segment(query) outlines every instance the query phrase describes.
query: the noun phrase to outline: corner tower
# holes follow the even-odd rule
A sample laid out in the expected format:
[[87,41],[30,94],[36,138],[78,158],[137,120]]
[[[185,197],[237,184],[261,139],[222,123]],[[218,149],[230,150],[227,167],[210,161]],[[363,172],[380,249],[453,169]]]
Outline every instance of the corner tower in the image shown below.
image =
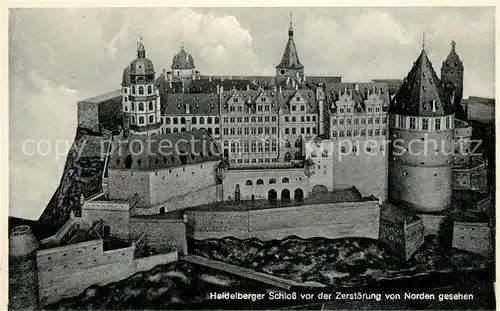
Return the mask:
[[146,52],[143,43],[139,41],[137,51],[137,57],[124,71],[122,83],[123,102],[122,102],[124,121],[124,127],[126,134],[130,130],[131,133],[141,135],[151,135],[158,134],[160,130],[160,123],[161,119],[160,112],[160,102],[159,93],[155,85],[155,73],[152,61],[146,57]]
[[453,85],[454,95],[453,103],[455,108],[456,117],[463,120],[467,120],[466,119],[465,111],[461,104],[463,96],[463,86],[464,68],[463,64],[455,50],[456,44],[453,39],[451,42],[451,49],[446,59],[443,63],[441,69],[441,79],[443,83]]
[[289,79],[294,79],[296,82],[301,83],[304,81],[304,66],[300,62],[296,47],[294,41],[294,32],[292,24],[292,15],[290,12],[290,24],[288,34],[288,41],[283,55],[280,64],[276,66],[276,76],[277,84],[281,84]]
[[426,54],[424,48],[392,101],[390,113],[390,135],[391,141],[389,165],[389,200],[394,204],[420,212],[435,212],[445,210],[451,203],[452,185],[452,150],[454,122],[454,108],[450,94],[443,83],[438,78]]

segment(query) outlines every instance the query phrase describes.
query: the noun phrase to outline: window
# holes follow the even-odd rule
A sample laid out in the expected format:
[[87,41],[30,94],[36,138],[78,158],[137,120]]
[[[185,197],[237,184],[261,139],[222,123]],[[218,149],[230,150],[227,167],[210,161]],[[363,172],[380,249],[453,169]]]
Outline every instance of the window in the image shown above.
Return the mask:
[[368,112],[372,112],[373,110],[372,106],[371,108],[370,106],[368,109]]
[[312,121],[315,122],[316,122],[316,116],[312,116]]
[[186,124],[186,121],[184,117],[181,117],[180,122],[182,124]]
[[245,153],[249,153],[250,149],[249,148],[249,143],[248,141],[244,141],[244,151]]
[[341,108],[339,109],[340,113],[344,113],[344,108]]
[[213,118],[209,117],[207,119],[207,124],[212,124],[212,119]]
[[154,123],[154,117],[155,116],[151,115],[149,117],[149,121],[150,125],[152,123]]
[[372,136],[373,135],[373,131],[374,130],[370,129],[368,131],[368,136]]
[[382,123],[385,124],[387,123],[387,118],[385,117],[382,118]]
[[351,136],[351,130],[347,130],[346,132],[346,136],[349,137]]
[[344,120],[343,119],[339,119],[339,125],[343,125],[344,124]]
[[251,143],[251,152],[256,152],[256,143],[257,142],[253,141]]
[[359,122],[357,118],[356,117],[353,121],[354,126],[355,125],[358,125],[358,121]]
[[428,118],[423,118],[422,121],[422,130],[428,130],[429,125],[429,121]]
[[138,105],[139,111],[144,111],[144,103],[143,102],[139,102],[139,107]]
[[372,124],[372,118],[368,118],[368,124]]
[[375,129],[375,136],[379,136],[380,134],[380,130],[379,129]]
[[353,130],[353,136],[358,136],[358,130]]
[[143,86],[139,86],[138,89],[139,96],[140,95],[144,95],[144,87]]
[[148,102],[149,108],[150,111],[154,110],[153,103],[154,102],[150,101]]
[[276,184],[276,180],[273,178],[272,177],[269,181],[269,184]]
[[344,154],[346,153],[346,149],[345,146],[342,146],[341,149],[341,153]]
[[365,120],[363,117],[361,120],[361,124],[365,124]]
[[215,117],[215,124],[219,124],[219,117]]
[[337,137],[337,132],[336,131],[332,131],[332,137],[335,138]]
[[405,128],[405,124],[404,120],[405,120],[403,116],[398,116],[398,127],[403,128]]
[[450,121],[451,117],[446,117],[445,124],[445,129],[449,129],[450,127]]
[[357,152],[357,146],[353,146],[352,149],[353,154],[356,154]]
[[442,121],[438,118],[436,118],[435,121],[435,129],[436,131],[441,129],[440,121]]
[[144,117],[143,116],[139,116],[138,119],[138,123],[139,125],[144,124]]
[[131,122],[132,124],[136,124],[136,117],[135,116],[131,116]]
[[344,132],[345,131],[341,130],[339,132],[339,137],[344,137]]
[[285,128],[284,130],[285,134],[289,134],[289,128]]
[[414,117],[410,117],[410,129],[415,130],[416,128],[416,118]]
[[351,119],[346,119],[346,125],[351,125]]
[[147,90],[148,94],[152,94],[153,92],[152,91],[152,87],[150,84],[147,88],[148,92]]
[[251,180],[247,180],[245,183],[245,185],[247,185],[248,186],[253,184]]
[[288,177],[284,177],[283,179],[282,177],[282,183],[289,183],[289,178]]
[[362,129],[360,133],[361,136],[365,136],[365,129]]
[[336,125],[336,119],[332,119],[332,125]]
[[386,136],[387,132],[387,130],[386,129],[382,129],[382,135],[385,136]]
[[204,124],[204,117],[200,117],[200,119],[199,122],[200,120],[199,124]]
[[131,105],[131,110],[134,111],[135,111],[135,102],[132,102]]
[[379,118],[375,118],[375,124],[379,124],[380,123],[380,119]]
[[289,117],[287,116],[284,117],[285,122],[289,122]]

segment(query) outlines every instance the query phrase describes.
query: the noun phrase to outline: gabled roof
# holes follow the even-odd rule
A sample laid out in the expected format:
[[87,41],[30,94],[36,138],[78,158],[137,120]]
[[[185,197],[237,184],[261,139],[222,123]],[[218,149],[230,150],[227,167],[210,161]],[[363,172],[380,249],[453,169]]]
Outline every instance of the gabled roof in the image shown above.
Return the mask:
[[307,105],[305,113],[313,113],[318,111],[315,91],[308,89],[302,89],[298,90],[284,90],[278,95],[278,99],[279,105],[283,112],[286,114],[290,113],[290,107],[289,102],[295,97],[300,97],[306,100],[308,104]]
[[433,117],[450,115],[454,113],[454,109],[449,90],[444,87],[434,70],[431,63],[423,49],[420,55],[414,64],[408,75],[404,81],[394,99],[392,109],[393,113],[404,115]]

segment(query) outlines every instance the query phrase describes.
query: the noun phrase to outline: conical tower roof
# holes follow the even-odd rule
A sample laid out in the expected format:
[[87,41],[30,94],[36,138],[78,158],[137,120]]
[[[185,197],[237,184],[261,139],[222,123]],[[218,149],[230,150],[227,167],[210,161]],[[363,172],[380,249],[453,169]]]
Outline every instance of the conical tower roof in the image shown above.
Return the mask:
[[451,97],[444,87],[433,68],[431,63],[426,54],[423,48],[421,53],[404,81],[395,97],[393,108],[393,112],[397,114],[415,116],[433,117],[450,115],[454,113],[453,105],[451,101]]
[[293,36],[294,32],[291,19],[290,21],[290,25],[288,33],[289,38],[283,55],[280,64],[276,68],[296,69],[300,69],[304,67],[300,62],[296,47],[294,41]]

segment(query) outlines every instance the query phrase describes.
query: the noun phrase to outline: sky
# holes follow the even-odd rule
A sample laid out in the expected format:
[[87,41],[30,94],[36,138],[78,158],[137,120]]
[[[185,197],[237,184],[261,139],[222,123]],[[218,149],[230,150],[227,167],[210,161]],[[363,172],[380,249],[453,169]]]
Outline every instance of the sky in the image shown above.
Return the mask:
[[365,82],[378,78],[404,78],[421,51],[425,32],[425,49],[437,73],[450,50],[450,43],[453,38],[457,43],[456,50],[465,66],[464,95],[495,97],[495,9],[491,7],[475,8],[471,7],[451,8],[428,7],[414,8],[297,8],[106,8],[10,9],[9,14],[9,179],[9,216],[37,219],[52,196],[60,181],[65,160],[65,144],[72,144],[76,129],[77,101],[107,92],[119,89],[123,70],[135,57],[137,41],[142,37],[149,58],[153,61],[156,72],[170,68],[173,56],[179,51],[183,42],[187,52],[193,55],[197,69],[204,75],[274,75],[276,66],[280,61],[287,39],[290,12],[292,12],[296,46],[307,75],[340,75],[345,82]]

